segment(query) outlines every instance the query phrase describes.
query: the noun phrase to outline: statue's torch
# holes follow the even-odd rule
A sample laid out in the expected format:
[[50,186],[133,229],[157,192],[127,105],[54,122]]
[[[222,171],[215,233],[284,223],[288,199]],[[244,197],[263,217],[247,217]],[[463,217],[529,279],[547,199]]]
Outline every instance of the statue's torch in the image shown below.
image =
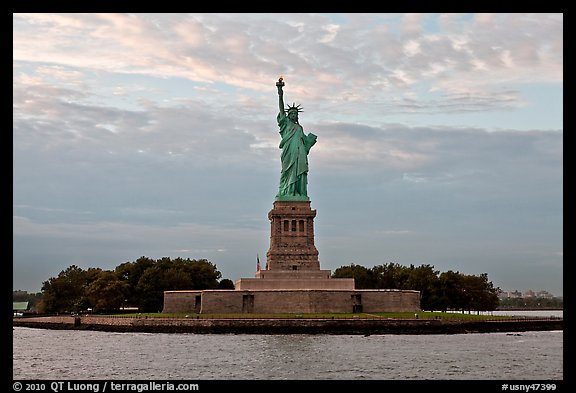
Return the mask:
[[278,80],[278,82],[276,82],[276,86],[281,87],[285,85],[284,81],[283,83],[283,78],[281,75]]

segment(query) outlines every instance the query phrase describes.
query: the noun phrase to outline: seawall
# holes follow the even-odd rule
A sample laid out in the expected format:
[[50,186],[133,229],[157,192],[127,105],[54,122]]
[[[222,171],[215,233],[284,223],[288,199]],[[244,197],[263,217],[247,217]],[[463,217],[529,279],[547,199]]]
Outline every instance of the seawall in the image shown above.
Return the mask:
[[50,316],[46,317],[13,318],[13,326],[50,329],[87,330],[118,332],[181,333],[210,334],[360,334],[364,335],[377,334],[451,334],[563,330],[564,325],[563,320],[554,318],[544,319],[468,320],[419,319],[397,319],[377,318],[373,319],[357,318],[346,319],[336,318],[270,318],[266,319],[250,318],[161,318],[98,316]]

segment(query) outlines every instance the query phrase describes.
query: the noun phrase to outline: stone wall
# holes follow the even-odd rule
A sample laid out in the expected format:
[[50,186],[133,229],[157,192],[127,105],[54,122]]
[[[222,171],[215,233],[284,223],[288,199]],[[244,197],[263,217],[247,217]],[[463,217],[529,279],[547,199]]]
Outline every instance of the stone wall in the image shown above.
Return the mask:
[[79,317],[57,317],[13,318],[13,326],[52,329],[78,329],[121,332],[196,333],[259,334],[421,334],[457,334],[472,333],[563,330],[563,319],[504,320],[478,321],[466,319],[458,320],[424,319],[352,318],[348,319],[330,318],[307,319],[303,318],[262,319],[240,318],[232,319],[170,318],[123,317],[111,316],[83,316]]
[[164,291],[164,303],[162,313],[174,313],[185,312],[200,313],[200,306],[197,301],[199,295],[201,301],[202,291],[198,290],[182,290],[178,291]]
[[215,313],[341,313],[364,312],[387,312],[420,311],[420,291],[387,289],[385,290],[301,290],[215,290],[193,291],[165,291],[163,312],[198,312],[197,296],[201,296],[201,308],[199,312],[204,314]]
[[311,289],[334,290],[353,290],[355,286],[355,282],[353,278],[338,278],[316,279],[298,279],[288,278],[284,279],[250,278],[242,278],[236,281],[235,286],[236,290],[287,290],[300,289],[304,290]]
[[361,296],[362,312],[399,312],[420,310],[420,292],[413,290],[358,290],[354,291]]

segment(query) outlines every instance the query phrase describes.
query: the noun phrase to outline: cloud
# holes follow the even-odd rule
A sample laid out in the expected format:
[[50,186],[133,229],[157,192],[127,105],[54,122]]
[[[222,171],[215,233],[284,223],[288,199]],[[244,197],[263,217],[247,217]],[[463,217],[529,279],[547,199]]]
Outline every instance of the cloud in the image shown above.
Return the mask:
[[[237,109],[221,110],[227,106],[192,99],[180,100],[177,106],[160,106],[152,102],[144,103],[139,111],[95,104],[90,101],[91,92],[60,88],[56,89],[44,84],[18,85],[14,89],[14,149],[18,154],[14,161],[24,172],[25,179],[39,179],[37,173],[54,170],[67,176],[74,172],[84,172],[85,179],[103,179],[115,170],[129,185],[143,176],[149,181],[157,180],[161,185],[166,174],[188,167],[190,179],[202,179],[205,183],[209,177],[193,171],[220,168],[230,174],[250,168],[265,168],[269,172],[278,167],[278,135],[273,121],[237,115]],[[310,156],[311,167],[321,171],[338,168],[346,173],[352,170],[379,176],[396,172],[396,176],[410,182],[459,181],[465,177],[471,179],[485,177],[510,176],[509,182],[517,183],[523,179],[519,172],[545,173],[551,165],[562,166],[562,133],[558,131],[488,131],[479,128],[461,127],[410,127],[399,124],[386,124],[379,127],[347,122],[315,122],[312,118],[304,130],[317,134],[319,139]],[[247,96],[239,98],[247,112],[258,110],[258,101]],[[233,185],[237,180],[228,179]]]
[[118,222],[93,222],[82,224],[60,223],[45,224],[23,217],[14,217],[13,223],[15,255],[14,260],[14,271],[17,276],[21,276],[15,289],[20,288],[36,291],[43,281],[55,276],[73,263],[82,268],[97,267],[104,269],[113,269],[123,262],[134,261],[142,255],[152,258],[171,257],[179,257],[196,259],[205,258],[215,263],[225,278],[237,279],[241,275],[241,271],[250,267],[246,264],[238,264],[238,260],[247,260],[252,257],[252,253],[241,250],[243,244],[258,245],[260,240],[266,236],[262,230],[186,223],[168,226],[156,225],[130,224]]
[[[96,244],[102,242],[118,244],[138,244],[143,247],[154,238],[163,239],[156,244],[161,245],[160,249],[166,252],[171,249],[178,250],[183,250],[182,245],[211,245],[219,241],[226,243],[231,241],[235,243],[249,235],[246,229],[206,225],[200,225],[192,223],[182,223],[172,226],[129,224],[117,222],[94,222],[86,224],[57,223],[53,224],[38,223],[25,217],[13,216],[13,223],[14,235],[20,238],[37,237],[45,237],[65,242],[75,239],[79,239]],[[212,246],[206,249],[222,252],[223,247]]]
[[[562,14],[512,14],[480,15],[474,18],[456,15],[408,14],[402,17],[401,32],[394,32],[394,21],[384,14],[358,15],[365,23],[359,27],[349,15],[346,22],[335,23],[326,16],[298,14],[275,15],[263,14],[245,14],[242,18],[227,14],[131,14],[16,14],[14,41],[14,61],[41,62],[108,72],[142,74],[163,78],[176,77],[207,84],[222,83],[255,92],[268,92],[272,83],[271,76],[284,74],[298,96],[304,95],[314,102],[329,96],[340,104],[348,91],[353,89],[362,102],[373,102],[375,97],[400,91],[417,91],[416,107],[438,107],[438,101],[424,100],[418,88],[426,83],[432,91],[438,91],[445,97],[440,104],[462,106],[461,110],[470,110],[470,97],[493,104],[479,110],[491,110],[502,105],[507,106],[507,98],[497,84],[527,82],[561,82],[563,73]],[[428,32],[424,26],[435,22],[441,28]],[[402,108],[403,102],[388,101],[389,106]],[[513,96],[514,102],[521,101]]]
[[[234,279],[251,274],[256,253],[264,255],[269,237],[267,216],[276,192],[280,169],[275,79],[284,74],[286,101],[301,103],[306,108],[300,119],[305,131],[319,136],[310,154],[309,192],[318,214],[315,230],[323,268],[335,268],[346,263],[385,263],[389,257],[401,263],[442,262],[437,268],[471,266],[496,268],[502,262],[521,270],[524,263],[558,262],[562,233],[563,136],[555,105],[561,102],[563,72],[563,14],[423,14],[419,15],[369,14],[164,14],[16,14],[13,18],[13,172],[15,277],[27,277],[41,259],[43,279],[76,262],[89,266],[110,266],[145,255],[156,258],[166,255],[215,258],[226,277]],[[543,254],[521,253],[540,248]]]

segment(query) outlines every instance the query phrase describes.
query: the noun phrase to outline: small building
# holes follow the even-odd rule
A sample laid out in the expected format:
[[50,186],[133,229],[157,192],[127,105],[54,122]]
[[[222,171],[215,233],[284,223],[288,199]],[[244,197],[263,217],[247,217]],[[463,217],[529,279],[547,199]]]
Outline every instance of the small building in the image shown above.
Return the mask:
[[23,314],[29,310],[29,303],[30,302],[27,301],[23,302],[13,302],[13,310],[14,316],[22,316]]
[[525,298],[531,298],[535,297],[535,294],[533,290],[529,290],[525,292],[524,292],[522,297]]

